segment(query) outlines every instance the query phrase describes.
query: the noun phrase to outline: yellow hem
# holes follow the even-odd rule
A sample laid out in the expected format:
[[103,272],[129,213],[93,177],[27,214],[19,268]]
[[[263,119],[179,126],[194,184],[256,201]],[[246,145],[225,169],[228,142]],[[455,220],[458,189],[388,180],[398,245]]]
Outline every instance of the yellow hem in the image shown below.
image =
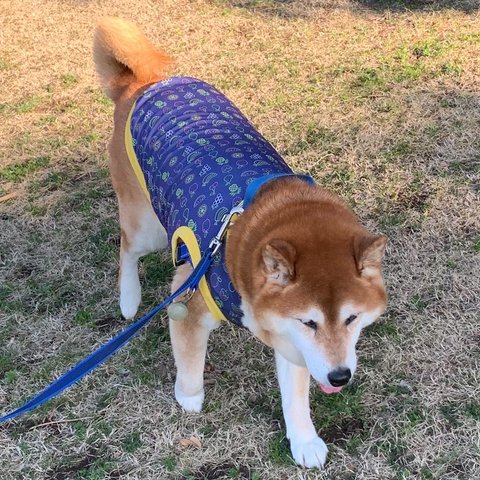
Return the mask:
[[143,173],[135,153],[133,146],[133,140],[130,127],[131,125],[131,119],[135,106],[135,102],[129,113],[126,124],[125,131],[125,145],[128,157],[136,177],[142,189],[150,202],[150,195],[148,191]]
[[[185,226],[181,226],[174,232],[171,243],[173,263],[175,266],[175,260],[178,243],[181,241],[186,245],[190,255],[193,267],[197,265],[201,258],[201,253],[195,236],[192,230]],[[133,145],[133,140],[130,127],[131,123],[131,119],[135,105],[134,104],[128,116],[125,129],[125,143],[127,154],[136,177],[142,189],[150,202],[150,195],[146,185],[145,179],[134,150]],[[222,313],[212,296],[205,278],[203,276],[199,284],[199,290],[210,312],[216,320],[227,320]]]
[[[186,226],[180,226],[174,233],[171,240],[172,256],[173,262],[175,266],[176,253],[179,242],[183,242],[186,246],[190,255],[193,267],[195,267],[199,262],[201,258],[201,252],[196,238],[193,231]],[[199,284],[199,290],[210,312],[216,320],[227,320],[218,306],[215,302],[212,296],[205,278],[203,276]]]

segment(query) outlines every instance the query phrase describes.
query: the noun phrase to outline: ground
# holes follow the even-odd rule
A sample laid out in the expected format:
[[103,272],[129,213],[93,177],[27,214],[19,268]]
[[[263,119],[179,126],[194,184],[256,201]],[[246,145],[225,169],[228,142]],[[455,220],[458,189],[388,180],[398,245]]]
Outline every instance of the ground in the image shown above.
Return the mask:
[[[242,331],[226,326],[213,334],[208,352],[205,411],[199,415],[183,413],[173,399],[173,364],[165,315],[160,315],[138,338],[82,382],[35,412],[0,426],[0,468],[2,479],[341,479],[480,479],[480,414],[478,305],[480,269],[479,197],[480,143],[480,28],[479,1],[311,0],[116,1],[4,0],[0,1],[0,412],[6,412],[24,401],[128,324],[118,311],[116,287],[119,235],[115,198],[109,182],[105,149],[111,130],[112,104],[98,88],[91,56],[92,33],[98,18],[112,14],[135,20],[153,41],[178,59],[173,72],[204,78],[228,94],[293,166],[344,197],[370,229],[390,237],[384,270],[391,303],[384,317],[366,332],[359,345],[359,368],[354,383],[341,394],[327,397],[312,387],[312,410],[317,428],[331,450],[324,472],[302,470],[293,465],[285,438],[271,351]],[[166,253],[145,257],[140,268],[144,290],[143,313],[166,295],[172,272]]]

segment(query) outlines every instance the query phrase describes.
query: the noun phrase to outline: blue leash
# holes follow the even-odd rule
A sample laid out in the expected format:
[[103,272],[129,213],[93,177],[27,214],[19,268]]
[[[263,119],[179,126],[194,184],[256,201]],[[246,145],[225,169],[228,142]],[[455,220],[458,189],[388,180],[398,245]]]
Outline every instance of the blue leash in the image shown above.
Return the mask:
[[171,295],[163,302],[137,321],[79,363],[30,400],[20,407],[6,415],[0,418],[0,423],[18,416],[36,408],[57,395],[82,378],[113,355],[145,326],[157,313],[168,305],[177,297],[189,289],[195,289],[211,264],[213,259],[213,248],[209,248],[205,254],[187,279],[178,290]]
[[[315,183],[311,176],[299,174],[286,174],[282,173],[268,175],[255,179],[247,188],[244,200],[240,206],[234,207],[223,222],[219,232],[212,240],[208,249],[190,275],[180,288],[148,313],[79,363],[23,405],[15,410],[0,418],[0,423],[32,410],[40,406],[50,399],[56,396],[78,381],[104,362],[113,355],[142,329],[161,310],[170,304],[177,297],[189,289],[195,289],[213,261],[213,257],[220,248],[230,222],[233,216],[240,213],[251,204],[258,190],[266,183],[277,178],[294,176],[302,179],[311,184]],[[183,257],[187,258],[184,251]]]

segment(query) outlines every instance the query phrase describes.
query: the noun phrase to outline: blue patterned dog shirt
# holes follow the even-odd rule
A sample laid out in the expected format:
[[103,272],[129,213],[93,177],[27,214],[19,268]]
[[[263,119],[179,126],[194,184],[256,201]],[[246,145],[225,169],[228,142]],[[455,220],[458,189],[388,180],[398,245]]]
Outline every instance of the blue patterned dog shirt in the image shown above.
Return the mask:
[[[242,201],[247,186],[256,178],[275,173],[292,173],[288,166],[272,146],[253,126],[232,102],[212,86],[197,79],[184,77],[173,77],[150,86],[137,100],[131,111],[126,131],[126,145],[132,165],[139,181],[150,200],[156,214],[166,230],[174,256],[179,242],[185,243],[195,266],[220,227],[223,216]],[[224,244],[205,276],[206,282],[201,283],[200,290],[212,314],[218,319],[227,319],[240,325],[243,314],[240,308],[240,298],[233,286],[225,266]]]

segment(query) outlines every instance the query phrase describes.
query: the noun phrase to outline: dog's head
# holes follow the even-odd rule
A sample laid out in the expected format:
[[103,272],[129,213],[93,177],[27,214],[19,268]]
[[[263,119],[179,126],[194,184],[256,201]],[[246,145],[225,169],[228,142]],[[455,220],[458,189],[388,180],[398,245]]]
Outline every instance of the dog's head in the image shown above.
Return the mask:
[[387,298],[381,271],[381,266],[386,244],[386,236],[369,234],[357,221],[353,214],[343,206],[332,205],[330,215],[318,222],[299,217],[298,213],[287,222],[282,221],[267,234],[262,243],[252,253],[256,260],[244,266],[250,270],[243,274],[250,277],[250,289],[243,283],[247,290],[244,302],[245,323],[257,337],[280,352],[286,358],[297,365],[306,365],[311,374],[326,393],[336,392],[349,382],[355,371],[357,363],[355,347],[362,329],[376,320],[385,310]]

